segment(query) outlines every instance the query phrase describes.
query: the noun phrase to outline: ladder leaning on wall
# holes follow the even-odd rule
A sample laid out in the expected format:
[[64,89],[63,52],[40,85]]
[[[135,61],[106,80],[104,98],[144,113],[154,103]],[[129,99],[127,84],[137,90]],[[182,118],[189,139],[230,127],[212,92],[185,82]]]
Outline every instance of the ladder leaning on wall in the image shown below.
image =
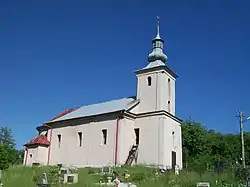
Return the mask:
[[125,163],[125,165],[131,165],[136,157],[138,149],[138,145],[133,145],[129,152],[128,158],[127,159]]

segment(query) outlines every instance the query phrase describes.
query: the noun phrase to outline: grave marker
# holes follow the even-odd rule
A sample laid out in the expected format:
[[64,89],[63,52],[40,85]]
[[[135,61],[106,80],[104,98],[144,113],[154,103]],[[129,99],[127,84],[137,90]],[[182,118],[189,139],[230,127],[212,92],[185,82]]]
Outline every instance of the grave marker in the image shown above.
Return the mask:
[[197,185],[195,186],[200,187],[210,187],[210,183],[208,182],[197,182]]
[[37,187],[49,187],[52,185],[48,184],[47,178],[47,174],[45,173],[43,173],[42,178],[42,183],[38,184],[37,183]]

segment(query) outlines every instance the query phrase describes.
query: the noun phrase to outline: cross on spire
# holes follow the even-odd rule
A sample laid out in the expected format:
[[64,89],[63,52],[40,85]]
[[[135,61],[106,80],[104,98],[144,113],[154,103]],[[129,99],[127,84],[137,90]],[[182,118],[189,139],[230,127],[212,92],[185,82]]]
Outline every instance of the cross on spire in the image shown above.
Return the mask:
[[157,16],[156,23],[157,33],[156,37],[152,40],[152,52],[149,54],[148,59],[149,63],[157,63],[162,65],[166,65],[164,63],[166,62],[167,58],[163,51],[164,44],[164,40],[160,37],[160,20],[159,16]]
[[156,38],[160,38],[160,18],[161,17],[157,16],[157,34]]

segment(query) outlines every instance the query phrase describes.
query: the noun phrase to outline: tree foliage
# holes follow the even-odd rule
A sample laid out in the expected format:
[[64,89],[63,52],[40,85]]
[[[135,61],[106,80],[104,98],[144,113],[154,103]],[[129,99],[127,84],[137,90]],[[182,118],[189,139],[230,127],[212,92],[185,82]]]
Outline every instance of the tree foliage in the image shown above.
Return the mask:
[[8,156],[8,152],[5,148],[5,146],[1,145],[0,146],[0,170],[3,170],[8,168],[10,164],[9,163]]
[[[240,164],[241,160],[241,147],[240,136],[237,134],[223,134],[216,132],[213,130],[209,130],[200,123],[195,122],[190,120],[183,122],[182,127],[183,154],[183,159],[184,167],[189,169],[191,168],[195,170],[203,170],[213,169],[216,163],[223,163],[224,167],[229,166],[236,166]],[[245,141],[246,164],[250,164],[250,133],[244,133]]]
[[13,148],[14,148],[16,144],[15,145],[15,141],[12,134],[12,130],[10,128],[6,127],[0,127],[0,144],[4,144],[9,146]]
[[13,137],[11,129],[7,127],[0,127],[0,170],[2,170],[7,169],[10,165],[22,163],[24,155],[24,151],[22,150],[16,150],[15,147],[16,143]]

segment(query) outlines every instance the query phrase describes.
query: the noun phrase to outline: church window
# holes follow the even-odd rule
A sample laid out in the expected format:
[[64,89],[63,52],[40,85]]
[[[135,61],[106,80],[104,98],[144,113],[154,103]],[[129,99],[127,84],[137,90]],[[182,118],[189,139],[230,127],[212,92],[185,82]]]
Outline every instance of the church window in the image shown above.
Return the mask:
[[136,145],[139,145],[139,139],[140,129],[139,128],[135,128],[134,130],[136,137]]
[[103,129],[102,132],[102,144],[105,145],[107,144],[107,129]]
[[62,147],[61,146],[61,134],[59,134],[57,135],[58,139],[58,148]]
[[168,78],[168,86],[169,94],[169,98],[171,95],[171,85],[170,78]]
[[168,112],[170,112],[170,101],[168,101]]
[[149,77],[147,77],[148,82],[148,86],[151,86],[152,79],[149,75]]
[[80,148],[82,145],[82,132],[78,132],[79,144]]

